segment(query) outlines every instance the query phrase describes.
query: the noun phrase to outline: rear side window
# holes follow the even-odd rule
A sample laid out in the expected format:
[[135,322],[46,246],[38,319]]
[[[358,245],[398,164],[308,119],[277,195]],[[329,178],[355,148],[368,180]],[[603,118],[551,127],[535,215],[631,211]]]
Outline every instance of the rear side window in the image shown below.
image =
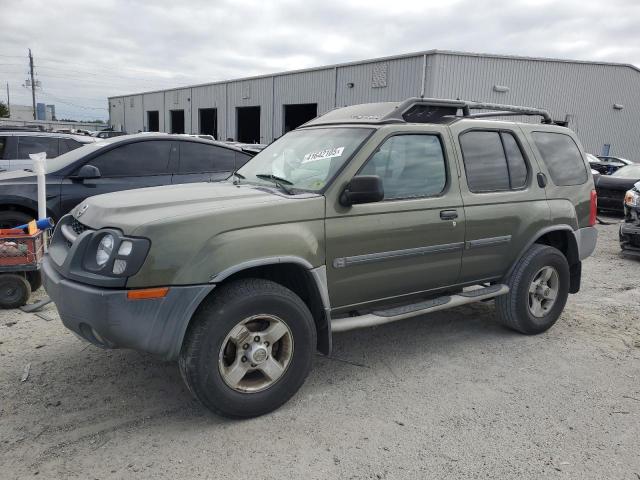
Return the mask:
[[29,159],[30,154],[45,152],[48,158],[54,158],[58,156],[58,138],[54,137],[42,137],[18,136],[18,159]]
[[142,141],[117,147],[102,154],[87,163],[95,166],[99,169],[102,176],[110,177],[131,176],[143,176],[167,174],[170,155],[170,151],[172,142],[168,141]]
[[225,171],[233,171],[235,163],[235,151],[233,150],[203,143],[191,142],[180,142],[180,165],[179,172],[184,174],[195,173]]
[[486,131],[471,131],[461,134],[460,141],[468,186],[470,191],[475,193],[497,191],[505,191],[522,188],[526,185],[528,174],[527,165],[520,147],[512,134],[508,132]]
[[0,137],[0,159],[4,159],[4,154],[6,142],[6,137]]
[[383,183],[385,200],[418,197],[424,197],[438,195],[444,190],[446,183],[446,173],[445,160],[441,143],[439,137],[435,135],[411,134],[413,135],[398,135],[390,137],[379,147],[377,152],[370,158],[359,173],[363,175],[376,175],[380,177]]
[[581,154],[574,140],[569,136],[564,134],[549,132],[533,132],[532,136],[537,147],[546,165],[554,185],[563,186],[578,185],[586,182],[588,178],[587,171]]

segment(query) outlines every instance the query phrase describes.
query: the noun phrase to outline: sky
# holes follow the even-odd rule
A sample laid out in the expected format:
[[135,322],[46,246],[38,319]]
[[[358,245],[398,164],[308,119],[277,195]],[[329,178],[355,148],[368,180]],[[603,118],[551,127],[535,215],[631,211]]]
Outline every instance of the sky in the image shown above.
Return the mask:
[[172,1],[102,0],[95,2],[64,0],[0,0],[0,100],[6,101],[6,86],[8,82],[12,104],[31,105],[30,90],[22,86],[28,77],[28,48],[32,49],[37,80],[41,81],[36,100],[55,104],[57,117],[83,120],[108,118],[107,97],[133,93],[433,49],[629,63],[640,66],[640,3],[636,0],[565,0],[561,1],[539,0],[447,0],[434,1],[320,0],[278,1],[214,0]]

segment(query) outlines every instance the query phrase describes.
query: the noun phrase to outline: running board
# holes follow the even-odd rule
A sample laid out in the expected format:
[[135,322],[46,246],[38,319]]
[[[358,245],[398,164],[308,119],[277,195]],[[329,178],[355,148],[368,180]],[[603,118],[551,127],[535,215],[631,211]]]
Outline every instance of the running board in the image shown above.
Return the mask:
[[381,325],[429,313],[489,299],[509,293],[509,287],[503,284],[497,284],[448,296],[443,296],[413,304],[382,310],[378,310],[371,313],[358,316],[341,318],[331,320],[331,332],[340,332]]

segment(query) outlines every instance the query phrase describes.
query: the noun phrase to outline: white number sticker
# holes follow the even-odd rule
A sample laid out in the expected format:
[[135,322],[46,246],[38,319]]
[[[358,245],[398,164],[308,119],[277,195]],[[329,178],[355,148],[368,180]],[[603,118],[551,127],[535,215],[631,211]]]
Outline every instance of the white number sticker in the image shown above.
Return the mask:
[[326,159],[331,158],[343,156],[342,155],[345,147],[339,147],[335,148],[330,148],[326,149],[316,152],[305,154],[302,161],[303,164]]

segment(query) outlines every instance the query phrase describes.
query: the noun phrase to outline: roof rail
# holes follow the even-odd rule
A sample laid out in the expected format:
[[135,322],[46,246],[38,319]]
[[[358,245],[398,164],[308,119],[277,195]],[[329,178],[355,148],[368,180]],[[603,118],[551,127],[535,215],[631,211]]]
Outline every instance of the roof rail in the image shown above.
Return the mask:
[[[407,99],[398,105],[395,109],[379,120],[386,123],[422,121],[431,120],[435,117],[450,116],[456,116],[460,109],[463,117],[478,118],[500,116],[531,115],[543,117],[543,123],[554,123],[547,110],[537,108],[500,104],[458,100],[427,98],[416,97]],[[491,112],[471,113],[471,110],[494,110]]]

